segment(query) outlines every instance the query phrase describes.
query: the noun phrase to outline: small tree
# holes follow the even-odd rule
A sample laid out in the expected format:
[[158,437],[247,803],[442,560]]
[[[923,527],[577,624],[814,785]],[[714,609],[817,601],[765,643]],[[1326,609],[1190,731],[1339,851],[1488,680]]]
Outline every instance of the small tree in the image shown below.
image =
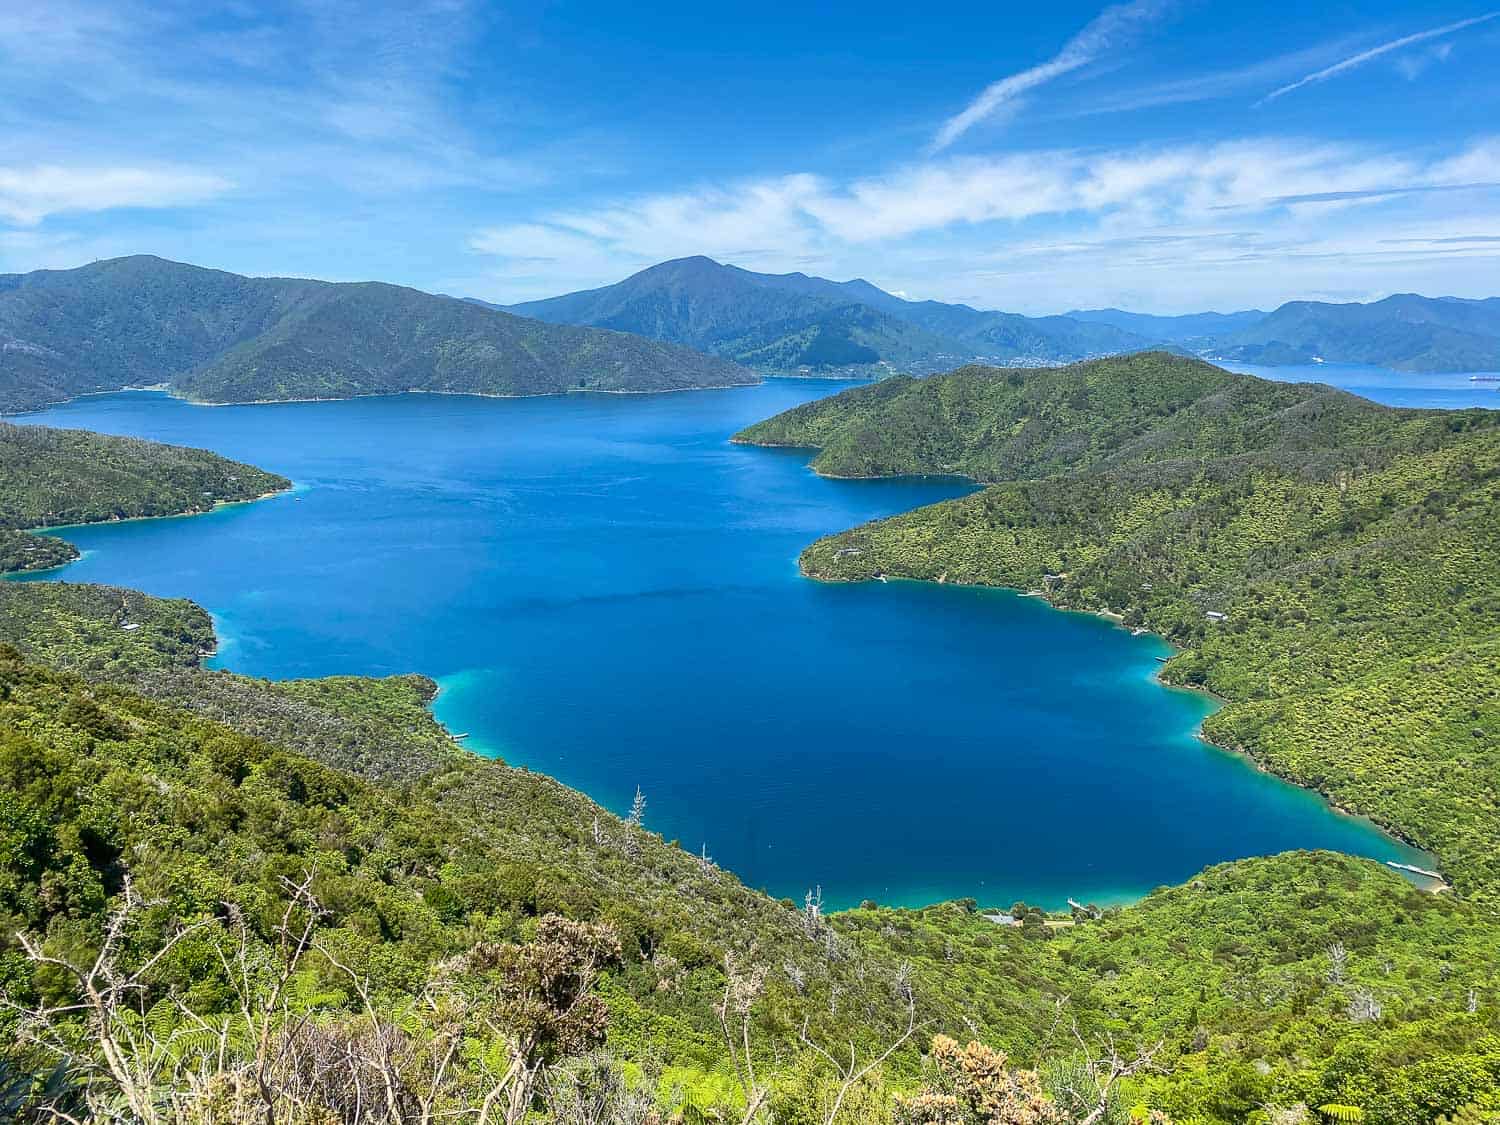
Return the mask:
[[521,945],[480,945],[470,952],[468,959],[471,968],[496,971],[499,979],[494,1001],[493,1027],[507,1036],[513,1045],[506,1121],[519,1121],[525,1116],[544,1070],[559,1060],[584,1053],[602,1044],[609,1019],[607,1005],[592,991],[601,969],[620,964],[622,952],[618,933],[607,925],[576,922],[554,914],[541,917],[534,941]]

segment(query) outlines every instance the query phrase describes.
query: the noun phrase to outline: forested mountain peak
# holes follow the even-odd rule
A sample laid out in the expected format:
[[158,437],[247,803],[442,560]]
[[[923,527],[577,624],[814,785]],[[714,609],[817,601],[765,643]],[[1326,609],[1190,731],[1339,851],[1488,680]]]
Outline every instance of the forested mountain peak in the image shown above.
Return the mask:
[[[912,302],[884,291],[862,279],[838,282],[801,273],[761,274],[698,256],[658,263],[611,286],[510,306],[511,311],[555,322],[616,328],[702,348],[771,374],[804,371],[843,374],[925,373],[950,368],[954,363],[977,358],[998,362],[1079,358],[1142,346],[1149,341],[1108,325],[1088,324],[1059,317],[1035,319],[931,301]],[[862,311],[858,318],[850,317],[852,307]]]

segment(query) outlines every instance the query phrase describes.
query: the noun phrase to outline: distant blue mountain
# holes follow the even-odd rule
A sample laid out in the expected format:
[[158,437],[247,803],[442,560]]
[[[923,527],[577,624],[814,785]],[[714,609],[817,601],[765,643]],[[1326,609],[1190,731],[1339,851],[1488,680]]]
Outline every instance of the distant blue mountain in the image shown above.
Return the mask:
[[1169,316],[1135,313],[1113,308],[1071,311],[1064,315],[1072,319],[1111,326],[1159,341],[1180,343],[1224,336],[1250,328],[1269,315],[1263,310],[1247,310],[1228,313],[1209,312]]
[[1448,297],[1430,298],[1414,294],[1397,294],[1377,302],[1340,304],[1300,301],[1287,303],[1254,324],[1219,340],[1215,352],[1227,358],[1271,364],[1321,361],[1372,365],[1409,371],[1436,372],[1500,371],[1500,298],[1474,300]]
[[1365,305],[1293,301],[1271,312],[1252,310],[1160,316],[1113,309],[1076,310],[1060,316],[1031,317],[932,301],[908,301],[861,279],[837,282],[800,273],[759,274],[698,256],[660,263],[611,286],[505,307],[505,311],[554,323],[615,329],[692,347],[768,373],[879,375],[897,371],[923,375],[975,362],[1003,365],[1047,365],[1153,348],[1267,364],[1345,362],[1419,371],[1500,370],[1500,298],[1477,300],[1399,295]]
[[774,275],[753,272],[698,256],[660,263],[611,286],[506,307],[506,311],[550,322],[616,329],[694,347],[769,373],[806,372],[856,374],[940,371],[973,361],[1006,364],[1063,362],[1142,349],[1158,341],[1109,325],[1058,317],[1033,318],[929,301],[909,302],[860,279],[840,283],[800,273]]

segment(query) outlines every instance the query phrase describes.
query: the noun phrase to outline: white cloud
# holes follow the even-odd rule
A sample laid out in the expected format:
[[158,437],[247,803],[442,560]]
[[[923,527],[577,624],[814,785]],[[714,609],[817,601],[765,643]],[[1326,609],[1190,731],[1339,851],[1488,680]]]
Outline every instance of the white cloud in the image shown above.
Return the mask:
[[[1276,289],[1284,296],[1337,287],[1339,262],[1372,271],[1376,262],[1391,264],[1390,278],[1408,276],[1436,284],[1415,265],[1482,258],[1500,251],[1494,244],[1442,244],[1438,238],[1470,232],[1476,199],[1499,194],[1500,138],[1489,138],[1458,152],[1423,158],[1365,146],[1272,139],[1099,151],[1051,150],[926,160],[841,184],[809,174],[622,200],[595,208],[568,210],[479,233],[470,247],[498,258],[497,288],[523,278],[526,297],[609,283],[657,260],[697,253],[763,270],[805,269],[837,276],[865,275],[892,287],[1029,312],[1097,302],[1065,287],[1119,285],[1125,296],[1160,277],[1225,293]],[[1421,254],[1381,244],[1421,217]],[[1181,308],[1203,303],[1185,296]]]
[[106,168],[173,165],[184,151],[235,181],[243,200],[273,200],[285,210],[314,198],[346,207],[349,194],[379,199],[409,192],[457,187],[505,191],[536,186],[558,165],[555,141],[522,147],[508,134],[501,110],[484,104],[463,106],[453,97],[494,13],[474,0],[412,0],[397,4],[371,4],[350,0],[303,0],[287,5],[236,5],[232,14],[183,0],[66,0],[10,5],[0,0],[0,128],[6,164],[70,165],[89,152],[89,162]]
[[933,140],[932,151],[943,151],[975,125],[998,114],[1027,92],[1091,63],[1131,41],[1144,25],[1161,18],[1171,5],[1165,0],[1133,0],[1108,7],[1063,46],[1057,55],[1046,62],[1000,79],[986,88],[966,107],[943,124]]
[[624,204],[596,211],[566,212],[555,217],[554,223],[605,243],[617,251],[656,259],[703,252],[755,256],[756,249],[769,246],[781,253],[803,253],[809,246],[809,226],[805,208],[826,190],[818,176],[795,174],[723,188],[648,196]]
[[1488,22],[1500,16],[1500,10],[1491,13],[1408,35],[1360,52],[1272,91],[1256,104],[1262,105],[1308,85],[1321,82],[1347,72],[1385,55],[1413,45],[1449,35],[1470,27]]
[[56,213],[100,211],[125,207],[161,208],[201,202],[230,190],[231,182],[219,176],[184,169],[119,167],[93,168],[36,165],[24,168],[0,166],[0,217],[16,225],[31,226]]

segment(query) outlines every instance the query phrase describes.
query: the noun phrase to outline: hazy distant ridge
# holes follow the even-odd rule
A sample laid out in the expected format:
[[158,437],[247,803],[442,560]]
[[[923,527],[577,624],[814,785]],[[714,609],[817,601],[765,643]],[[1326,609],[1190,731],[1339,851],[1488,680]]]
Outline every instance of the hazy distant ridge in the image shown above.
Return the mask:
[[1376,365],[1401,370],[1431,372],[1500,371],[1500,297],[1480,300],[1400,294],[1369,304],[1335,304],[1306,301],[1288,302],[1256,323],[1220,340],[1220,352],[1227,358],[1271,364],[1312,362],[1319,359],[1329,362]]
[[610,286],[507,307],[512,312],[553,322],[620,329],[699,348],[769,373],[810,370],[856,374],[881,374],[896,371],[923,373],[945,370],[974,359],[1006,364],[1053,362],[1141,349],[1153,341],[1110,325],[1092,324],[1061,317],[1034,318],[930,301],[912,302],[885,292],[863,279],[835,282],[799,273],[776,275],[755,273],[698,256],[661,263]]
[[760,274],[698,256],[660,263],[611,286],[510,306],[509,311],[552,322],[619,329],[694,347],[768,373],[809,372],[840,374],[934,373],[974,361],[1009,366],[1065,362],[1155,348],[1264,364],[1355,363],[1417,371],[1474,371],[1500,369],[1500,299],[1468,300],[1401,295],[1369,304],[1288,303],[1269,313],[1259,309],[1160,316],[1106,307],[1038,318],[933,301],[908,301],[861,279],[839,283],[803,274]]

